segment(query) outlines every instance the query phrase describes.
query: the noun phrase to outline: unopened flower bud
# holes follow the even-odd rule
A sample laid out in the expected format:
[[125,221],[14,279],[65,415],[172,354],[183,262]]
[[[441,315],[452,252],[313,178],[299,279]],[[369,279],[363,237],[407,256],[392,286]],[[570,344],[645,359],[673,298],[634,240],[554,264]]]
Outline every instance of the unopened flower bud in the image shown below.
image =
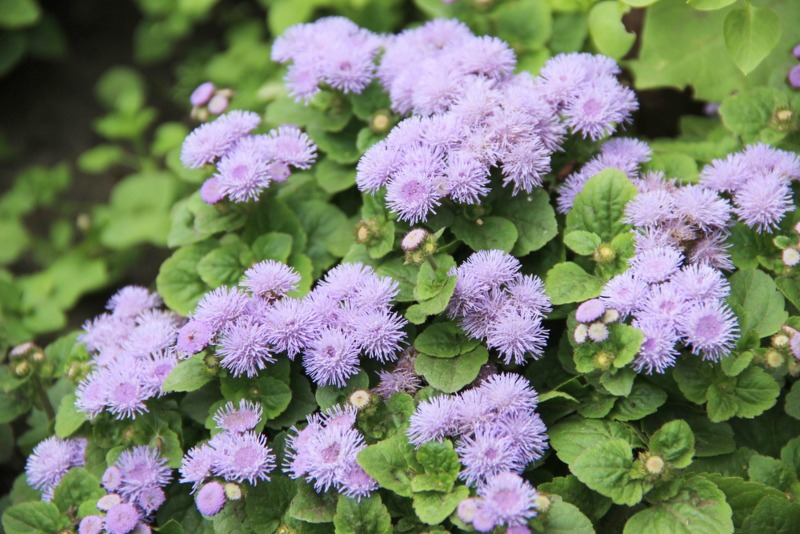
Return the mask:
[[547,496],[540,493],[537,495],[535,503],[536,509],[539,513],[544,513],[548,511],[551,505],[551,500]]
[[241,499],[242,495],[241,487],[234,483],[229,482],[224,485],[225,494],[228,500],[235,501]]
[[382,133],[387,132],[390,128],[392,124],[391,117],[388,111],[382,110],[377,112],[371,117],[370,121],[369,126],[372,131],[376,133]]
[[216,94],[208,103],[207,109],[211,114],[218,115],[224,113],[228,107],[229,101],[228,97],[222,94]]
[[595,250],[593,255],[593,259],[598,263],[603,264],[609,263],[616,258],[616,253],[611,245],[607,243],[601,243]]
[[22,361],[14,367],[14,372],[15,376],[20,377],[20,378],[25,376],[29,373],[30,369],[30,364],[26,361]]
[[784,358],[782,354],[778,351],[773,349],[769,349],[765,355],[765,361],[768,366],[772,368],[777,368],[781,367],[784,363]]
[[588,325],[581,323],[577,325],[577,326],[574,332],[574,339],[576,343],[581,344],[587,341],[588,333]]
[[778,348],[784,348],[788,346],[789,342],[789,338],[786,334],[782,333],[778,333],[773,336],[771,340],[772,346]]
[[91,218],[89,214],[85,213],[80,213],[76,219],[76,225],[81,231],[85,232],[89,230],[91,226]]
[[13,357],[20,357],[24,356],[30,352],[37,348],[36,344],[31,341],[14,346],[11,350],[9,354]]
[[463,522],[468,524],[472,522],[478,510],[478,500],[474,498],[467,498],[462,501],[458,506],[457,511],[458,516]]
[[192,93],[190,97],[190,103],[194,106],[199,107],[208,103],[212,98],[216,89],[215,85],[211,82],[204,82],[197,87]]
[[792,248],[788,248],[784,250],[783,249],[782,258],[783,263],[787,266],[792,267],[800,263],[800,252],[796,249]]
[[618,311],[614,309],[608,309],[604,314],[601,319],[601,321],[607,324],[616,322],[621,317]]
[[402,249],[407,252],[417,250],[425,241],[429,235],[428,231],[422,228],[414,228],[403,238],[401,245]]
[[114,506],[121,503],[121,496],[115,493],[111,493],[104,496],[98,500],[96,505],[99,510],[104,511],[108,511]]
[[368,391],[364,390],[356,390],[350,395],[349,400],[350,404],[352,405],[357,409],[362,409],[366,407],[370,404],[371,397]]
[[665,463],[662,457],[656,455],[648,457],[644,464],[644,465],[647,472],[652,475],[658,475],[662,473],[665,467]]
[[615,358],[615,354],[609,351],[604,351],[597,352],[593,357],[595,368],[603,371],[608,370],[611,366]]
[[217,370],[219,367],[219,359],[211,354],[207,354],[204,359],[204,363],[207,369],[212,370]]
[[406,252],[404,256],[405,262],[412,265],[421,265],[425,260],[425,256],[422,252],[418,251],[412,252]]
[[122,437],[124,442],[126,443],[130,443],[133,439],[135,435],[135,430],[132,426],[128,426],[122,433]]
[[604,341],[608,339],[609,335],[609,331],[607,326],[602,322],[595,322],[588,326],[588,337],[594,341],[599,343]]
[[267,169],[269,175],[272,180],[276,182],[281,183],[287,181],[291,174],[291,171],[287,163],[277,161],[270,164]]
[[30,357],[32,361],[36,363],[40,363],[44,361],[45,359],[45,353],[40,349],[38,349],[32,352]]

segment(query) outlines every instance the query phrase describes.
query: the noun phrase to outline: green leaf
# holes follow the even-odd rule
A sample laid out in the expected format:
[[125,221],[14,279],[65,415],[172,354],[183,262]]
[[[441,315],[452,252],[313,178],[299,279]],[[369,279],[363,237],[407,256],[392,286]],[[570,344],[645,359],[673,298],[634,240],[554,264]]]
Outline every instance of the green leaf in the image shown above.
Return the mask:
[[478,219],[475,223],[462,218],[456,218],[451,228],[455,236],[475,251],[486,250],[502,250],[510,253],[518,239],[519,232],[513,222],[503,217],[491,216],[484,219]]
[[70,526],[70,522],[66,517],[59,514],[59,510],[53,503],[41,502],[28,502],[12,506],[3,512],[2,525],[5,530],[6,534],[52,534]]
[[0,424],[9,423],[15,420],[19,416],[27,412],[31,407],[30,401],[26,399],[20,399],[10,394],[0,392]]
[[695,451],[695,441],[694,436],[690,427],[685,421],[679,420],[674,420],[664,425],[651,436],[649,447],[650,451],[659,455],[672,466],[676,468],[685,468],[690,464]]
[[630,226],[622,222],[625,204],[637,194],[637,189],[622,171],[615,169],[606,169],[589,179],[575,199],[572,210],[567,214],[565,234],[579,230],[596,233],[604,241],[609,242],[618,235],[629,230]]
[[420,353],[441,358],[450,358],[470,352],[480,344],[480,340],[470,338],[453,322],[447,321],[445,322],[435,323],[427,328],[421,333],[417,337],[414,342],[414,346]]
[[750,459],[748,467],[748,476],[751,481],[773,487],[786,493],[791,493],[791,488],[792,484],[797,482],[797,477],[791,467],[774,458],[757,454],[754,454]]
[[433,257],[438,269],[434,270],[430,263],[426,262],[421,265],[419,271],[414,289],[414,297],[419,301],[423,301],[431,299],[440,294],[447,286],[450,279],[455,278],[448,273],[455,265],[455,261],[450,255],[444,254],[438,254]]
[[67,438],[80,428],[87,419],[86,414],[77,410],[75,406],[76,397],[74,393],[69,393],[62,397],[56,416],[55,423],[55,435],[60,438]]
[[99,174],[107,171],[112,167],[122,162],[128,155],[120,145],[102,144],[94,147],[82,153],[77,160],[77,166],[81,171],[92,174]]
[[771,277],[762,271],[755,269],[744,269],[735,273],[730,279],[731,287],[730,304],[739,319],[739,327],[743,333],[754,329],[762,338],[776,333],[789,316],[784,308],[785,301]]
[[564,477],[557,477],[547,483],[541,484],[536,488],[541,491],[550,494],[555,494],[561,497],[565,501],[579,508],[581,512],[593,521],[597,521],[604,516],[612,505],[610,499],[595,492],[582,483],[573,475],[568,475]]
[[579,455],[585,451],[611,439],[622,439],[627,443],[629,449],[642,447],[643,443],[634,430],[628,424],[607,420],[596,420],[573,417],[558,423],[549,430],[551,444],[560,459],[564,462],[571,465]]
[[[318,200],[311,200],[293,204],[294,211],[308,237],[308,245],[305,252],[313,260],[315,271],[315,277],[334,263],[336,259],[344,256],[354,241],[352,226],[343,212],[334,205]],[[294,245],[300,247],[298,243]]]
[[411,302],[415,300],[414,293],[414,289],[418,280],[418,269],[415,265],[405,264],[402,258],[397,258],[385,262],[378,266],[376,270],[380,276],[390,277],[399,284],[399,292],[396,298],[397,302]]
[[416,460],[424,470],[424,474],[418,474],[411,480],[411,487],[413,492],[432,491],[447,493],[451,491],[460,470],[460,463],[451,441],[445,439],[442,443],[435,441],[424,443],[416,452]]
[[631,8],[619,2],[609,0],[600,2],[594,5],[589,13],[589,33],[595,47],[600,53],[616,59],[620,59],[625,56],[632,46],[636,38],[635,34],[627,32],[622,22],[622,18]]
[[578,254],[585,256],[589,256],[593,254],[595,250],[602,242],[601,238],[596,233],[581,230],[577,230],[569,233],[564,236],[564,244],[569,248]]
[[11,30],[30,26],[36,23],[41,17],[41,8],[36,0],[0,0],[0,27],[6,30],[11,29]]
[[390,534],[392,530],[391,518],[386,507],[382,502],[379,494],[375,493],[358,501],[341,495],[337,504],[334,525],[336,534]]
[[247,246],[240,242],[236,242],[221,246],[212,250],[201,258],[196,267],[198,274],[204,283],[213,289],[222,286],[236,286],[240,280],[245,267],[241,262],[241,258],[250,252]]
[[719,111],[720,116],[728,129],[740,135],[746,140],[756,140],[763,129],[770,127],[773,113],[776,108],[787,104],[783,93],[773,87],[756,87],[728,97],[722,101]]
[[792,385],[791,389],[785,398],[785,412],[790,416],[796,419],[800,419],[800,386],[800,382],[796,382]]
[[777,14],[769,8],[759,8],[746,3],[743,7],[735,8],[729,12],[724,21],[723,31],[726,47],[734,61],[744,74],[748,74],[758,66],[778,43],[780,39],[781,27],[780,20]]
[[530,194],[520,194],[497,204],[494,213],[507,219],[514,224],[518,232],[518,237],[510,253],[517,257],[522,257],[541,248],[558,234],[558,230],[555,212],[550,203],[549,197],[545,190],[539,188]]
[[768,532],[772,534],[794,534],[800,521],[800,505],[787,501],[784,496],[779,497],[770,495],[761,500],[749,516],[744,521],[740,532],[747,534],[755,534]]
[[281,523],[286,512],[289,508],[298,489],[299,484],[280,474],[272,474],[269,483],[264,483],[248,488],[247,497],[245,501],[245,506],[247,517],[252,527],[259,533],[270,533],[275,531]]
[[186,360],[181,361],[167,376],[164,380],[161,388],[163,392],[169,392],[173,391],[188,392],[195,391],[199,389],[213,378],[204,362],[205,354],[199,353]]
[[529,49],[542,47],[550,38],[552,30],[552,18],[548,2],[544,0],[514,0],[501,3],[494,9],[489,12],[487,17],[497,29],[497,35],[518,52]]
[[358,464],[383,487],[403,497],[412,497],[411,481],[413,476],[422,470],[415,458],[415,451],[404,434],[395,434],[394,436],[367,447],[358,454]]
[[273,36],[279,36],[288,28],[293,25],[311,20],[311,17],[317,2],[313,0],[277,0],[270,4],[268,20],[269,28]]
[[653,413],[667,401],[667,394],[663,390],[645,382],[634,382],[630,395],[619,398],[609,416],[613,419],[621,421],[629,421],[638,420],[648,415]]
[[[754,418],[775,405],[778,396],[780,392],[780,386],[770,374],[758,367],[751,367],[738,376],[735,391],[737,403],[736,416],[742,418]],[[712,421],[716,420],[709,414]]]
[[67,514],[71,507],[77,508],[85,501],[96,501],[105,495],[106,491],[100,486],[100,481],[83,468],[76,467],[71,469],[63,476],[55,490],[52,503],[55,504],[62,513]]
[[197,272],[197,264],[213,246],[208,243],[192,245],[179,249],[161,265],[156,281],[157,289],[167,306],[182,315],[187,315],[194,310],[197,303],[210,288],[204,283]]
[[548,271],[545,282],[546,292],[554,305],[585,301],[599,296],[604,286],[603,280],[587,273],[578,264],[571,262],[561,262]]
[[251,247],[254,262],[258,262],[266,260],[272,260],[284,263],[288,262],[291,253],[294,240],[291,234],[275,232],[269,232],[258,237],[253,243]]
[[693,8],[699,10],[715,10],[723,8],[728,6],[736,2],[738,0],[687,0],[687,4]]
[[328,492],[320,494],[315,491],[312,484],[301,481],[298,485],[297,492],[288,509],[288,515],[296,519],[310,523],[329,523],[333,521],[336,510],[336,499],[334,494]]
[[623,531],[626,534],[650,533],[659,534],[724,534],[733,532],[732,511],[725,499],[724,493],[711,482],[700,477],[695,477],[683,482],[676,496],[637,513],[628,520]]
[[456,487],[451,493],[444,493],[433,491],[415,493],[413,499],[413,507],[416,514],[423,523],[430,525],[436,525],[441,523],[455,511],[461,501],[469,497],[470,491],[466,486],[461,485]]
[[741,478],[725,476],[713,473],[706,473],[701,476],[713,483],[725,494],[726,500],[733,510],[732,518],[734,526],[736,532],[740,532],[745,519],[750,516],[761,501],[768,496],[772,496],[780,498],[786,498],[783,494],[774,488],[760,484],[746,481]]
[[541,515],[539,519],[543,527],[542,534],[594,534],[595,531],[589,518],[575,505],[565,501],[559,500],[552,500],[550,506],[546,512]]
[[356,172],[352,165],[348,166],[337,163],[326,156],[318,162],[315,168],[315,175],[318,183],[323,190],[330,194],[334,194],[350,188],[355,185],[355,180]]
[[424,354],[418,355],[414,362],[415,370],[433,387],[447,393],[454,393],[473,381],[477,378],[480,369],[488,360],[488,352],[484,346],[480,345],[471,351],[452,358],[445,358],[431,357]]
[[610,438],[592,447],[584,450],[569,464],[574,475],[582,482],[592,489],[612,499],[614,503],[632,506],[640,502],[644,493],[652,487],[652,483],[639,479],[632,478],[634,470],[631,447],[629,442],[620,438]]

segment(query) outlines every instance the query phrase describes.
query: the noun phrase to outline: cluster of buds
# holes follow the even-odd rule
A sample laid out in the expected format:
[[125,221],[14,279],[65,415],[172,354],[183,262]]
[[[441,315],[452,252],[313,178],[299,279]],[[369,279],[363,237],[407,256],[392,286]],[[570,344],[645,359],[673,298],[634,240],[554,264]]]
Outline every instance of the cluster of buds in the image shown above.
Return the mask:
[[233,90],[226,88],[222,89],[218,88],[211,82],[204,82],[197,87],[192,93],[190,97],[190,101],[192,105],[191,118],[204,123],[208,119],[210,115],[220,115],[226,111],[233,95]]
[[[782,249],[782,261],[786,267],[794,267],[800,263],[800,242],[796,242],[791,238],[784,236],[779,236],[774,239],[775,245]],[[796,234],[800,234],[800,223],[797,223],[794,227],[794,231]]]
[[609,335],[607,324],[615,322],[621,317],[619,313],[616,309],[607,308],[604,302],[600,299],[591,299],[581,304],[576,311],[576,319],[579,323],[575,329],[574,334],[574,339],[576,343],[581,344],[589,340],[600,343],[608,339]]
[[[432,256],[438,251],[437,238],[441,232],[432,234],[423,228],[415,228],[408,232],[400,243],[404,253],[405,262],[414,265],[419,265],[426,261],[433,262]],[[434,263],[432,267],[436,268]]]
[[770,340],[770,346],[763,355],[763,363],[770,368],[776,369],[786,364],[790,374],[797,376],[800,372],[800,332],[796,329],[789,325],[785,324]]
[[41,367],[41,375],[52,375],[53,369],[53,365],[49,363],[45,363],[45,353],[39,346],[32,342],[27,342],[16,346],[9,352],[9,366],[13,375],[19,378],[23,378],[29,375],[31,371],[35,368]]

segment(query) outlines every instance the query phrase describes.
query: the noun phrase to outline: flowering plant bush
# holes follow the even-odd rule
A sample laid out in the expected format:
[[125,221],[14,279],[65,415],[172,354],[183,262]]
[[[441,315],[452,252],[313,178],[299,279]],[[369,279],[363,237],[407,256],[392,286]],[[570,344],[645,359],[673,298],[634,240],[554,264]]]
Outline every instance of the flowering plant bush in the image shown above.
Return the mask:
[[[271,60],[284,65],[285,89],[272,89],[265,109],[238,105],[234,91],[207,81],[189,97],[196,126],[165,147],[171,195],[169,225],[159,230],[172,251],[151,287],[130,285],[113,292],[104,311],[43,349],[31,342],[15,345],[0,373],[0,420],[12,443],[26,413],[29,429],[15,440],[28,459],[3,502],[5,532],[145,533],[150,532],[647,532],[792,532],[800,513],[800,388],[795,387],[800,370],[800,216],[794,200],[800,173],[798,121],[790,49],[773,84],[722,95],[717,113],[680,117],[681,135],[669,139],[641,140],[632,135],[640,101],[616,60],[627,52],[624,34],[597,30],[598,20],[615,20],[598,4],[584,11],[554,0],[555,20],[588,21],[595,51],[580,51],[585,35],[570,50],[539,56],[514,18],[538,2],[501,2],[497,5],[419,2],[424,11],[464,18],[437,18],[394,33],[377,33],[337,15],[287,26],[271,45]],[[755,62],[733,46],[730,59],[744,71],[755,69],[772,49]],[[707,1],[699,9],[723,8],[728,2]]]

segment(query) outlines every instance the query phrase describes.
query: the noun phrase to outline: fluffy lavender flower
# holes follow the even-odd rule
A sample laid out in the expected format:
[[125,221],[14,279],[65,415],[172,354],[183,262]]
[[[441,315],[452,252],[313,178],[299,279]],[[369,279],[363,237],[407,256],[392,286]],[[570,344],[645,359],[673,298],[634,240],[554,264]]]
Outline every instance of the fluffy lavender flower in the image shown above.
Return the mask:
[[316,159],[316,146],[308,136],[297,127],[285,125],[269,132],[264,141],[263,146],[271,157],[276,160],[299,169],[309,169]]
[[288,293],[297,289],[297,285],[301,279],[300,275],[292,268],[284,264],[271,260],[267,260],[255,264],[245,271],[241,285],[250,290],[253,295],[270,300],[280,299]]
[[198,511],[205,516],[210,517],[219,513],[226,503],[226,498],[224,489],[221,483],[216,481],[212,481],[202,487],[195,498]]
[[535,489],[526,481],[516,474],[511,472],[501,472],[487,480],[487,483],[478,490],[478,494],[481,498],[475,520],[477,524],[476,529],[480,526],[479,516],[486,516],[484,521],[492,524],[491,528],[478,530],[486,532],[497,526],[505,525],[512,526],[520,526],[525,525],[528,519],[536,516],[536,502],[538,495]]
[[142,367],[142,374],[141,378],[143,387],[146,389],[150,397],[159,396],[163,395],[162,386],[163,382],[170,373],[178,364],[178,359],[173,349],[169,349],[158,353],[154,353],[149,356],[144,358],[139,362]]
[[529,354],[535,359],[542,355],[548,331],[542,327],[540,318],[526,311],[521,312],[507,307],[488,327],[486,337],[487,345],[491,348],[497,349],[504,363],[509,364],[513,361],[516,364],[524,364],[525,356]]
[[111,492],[115,492],[119,487],[121,483],[122,479],[122,474],[118,467],[112,465],[107,468],[104,473],[101,480],[103,486],[107,491]]
[[244,313],[247,308],[249,297],[237,288],[230,288],[226,286],[222,286],[205,294],[198,304],[192,319],[204,322],[216,333],[223,329],[226,324],[232,321]]
[[611,166],[617,167],[627,174],[632,174],[641,163],[648,162],[653,152],[645,142],[636,139],[623,137],[619,137],[607,140],[601,148],[601,154],[606,162]]
[[589,323],[596,320],[602,316],[606,309],[605,303],[600,299],[592,299],[582,303],[576,310],[576,320],[581,323]]
[[667,222],[676,217],[676,202],[671,192],[664,190],[652,190],[654,191],[641,192],[625,206],[625,216],[624,221],[639,227],[648,227],[655,226],[661,223]]
[[544,288],[544,282],[538,277],[530,275],[517,275],[512,282],[508,283],[505,288],[508,298],[508,304],[519,310],[529,312],[535,316],[543,318],[552,310],[552,306]]
[[267,329],[267,340],[276,352],[286,352],[291,360],[309,345],[313,339],[317,337],[320,326],[318,317],[314,313],[313,309],[306,302],[295,299],[284,299],[271,306],[264,314],[262,320]]
[[419,446],[426,442],[435,440],[441,442],[443,438],[453,433],[455,429],[455,406],[453,400],[446,396],[438,396],[420,402],[410,419],[407,433],[410,443]]
[[602,292],[601,296],[605,301],[608,307],[615,309],[624,316],[638,310],[644,297],[649,293],[649,285],[629,271],[614,277],[607,283]]
[[746,165],[751,170],[763,173],[776,173],[786,178],[792,179],[796,179],[800,178],[800,158],[795,153],[777,149],[763,143],[756,144],[747,146],[742,154]]
[[124,339],[129,335],[131,326],[128,320],[108,314],[101,314],[93,319],[86,321],[83,326],[83,332],[78,336],[78,340],[82,342],[90,352],[100,351],[118,348],[120,347],[120,341]]
[[85,449],[88,442],[83,438],[69,439],[65,440],[52,436],[39,443],[33,450],[26,463],[25,469],[27,476],[27,480],[30,486],[43,492],[43,500],[51,501],[53,491],[60,481],[70,468],[83,466],[85,462]]
[[378,376],[380,380],[379,384],[374,388],[374,392],[386,400],[396,393],[403,392],[412,395],[422,387],[421,380],[414,370],[413,366],[413,362],[404,358],[400,360],[394,370],[390,371],[381,371]]
[[[413,225],[421,221],[427,220],[429,214],[435,213],[435,208],[441,204],[440,200],[444,193],[437,186],[434,175],[417,169],[404,167],[396,174],[394,179],[387,185],[386,196],[387,206],[394,212],[398,214],[398,219]],[[440,178],[444,184],[445,178]]]
[[733,211],[746,224],[760,233],[765,231],[770,232],[777,228],[786,213],[794,209],[794,204],[792,200],[792,192],[788,180],[776,173],[771,173],[765,175],[753,177],[736,190],[734,197],[734,202],[736,206]]
[[198,511],[205,516],[210,517],[219,513],[226,503],[226,498],[224,489],[221,483],[216,481],[212,481],[202,487],[195,498]]
[[352,376],[358,372],[359,354],[358,346],[352,338],[339,329],[333,328],[328,328],[321,331],[318,337],[311,342],[303,357],[303,365],[310,378],[318,385],[335,385],[339,387],[344,387],[348,378]]
[[664,322],[656,318],[646,318],[641,320],[635,320],[632,325],[642,331],[644,335],[644,339],[639,351],[632,365],[635,371],[650,374],[654,372],[661,374],[665,372],[667,368],[674,366],[676,359],[679,354],[675,346],[680,337],[675,331],[673,325]]
[[104,381],[105,371],[94,371],[81,381],[76,390],[76,401],[75,405],[79,411],[85,412],[91,420],[98,415],[105,409],[107,400],[107,392]]
[[136,499],[136,504],[147,514],[151,514],[157,511],[166,500],[166,495],[162,489],[158,487],[151,487],[143,490]]
[[132,503],[124,502],[113,506],[106,514],[104,525],[106,531],[110,534],[128,534],[132,532],[142,518],[141,514],[137,508]]
[[408,322],[396,313],[383,310],[369,310],[357,314],[354,323],[353,336],[360,348],[368,357],[384,362],[396,359],[406,334],[402,329]]
[[497,37],[485,36],[480,36],[465,41],[459,51],[457,69],[463,74],[472,74],[481,75],[491,79],[502,80],[512,75],[516,65],[516,57],[510,46]]
[[205,479],[210,475],[215,456],[215,451],[209,446],[204,444],[190,449],[183,458],[180,470],[181,476],[180,483],[193,483],[193,492],[197,490]]
[[655,283],[663,281],[668,278],[679,269],[683,261],[683,256],[677,249],[670,247],[664,247],[660,248],[654,248],[633,257],[630,261],[631,269],[632,274],[642,280],[649,283]]
[[674,194],[674,205],[677,213],[690,223],[706,231],[724,227],[729,223],[731,207],[728,202],[711,189],[696,185],[687,185],[676,190]]
[[136,317],[135,328],[132,324],[127,336],[121,344],[126,353],[131,356],[141,357],[170,348],[174,345],[177,334],[177,319],[173,314],[159,310],[148,310]]
[[678,286],[672,283],[665,283],[652,287],[650,292],[642,304],[640,311],[637,315],[638,318],[650,317],[662,321],[668,325],[674,325],[676,320],[683,314],[687,305],[686,299]]
[[306,450],[308,465],[308,476],[306,477],[309,482],[313,480],[315,489],[319,492],[326,491],[333,486],[337,486],[340,482],[340,477],[344,470],[356,464],[357,453],[366,446],[360,433],[356,430],[340,426],[334,426],[312,435]]
[[242,399],[236,408],[232,402],[227,403],[215,413],[213,419],[219,428],[225,431],[235,433],[242,433],[251,430],[257,426],[261,420],[263,413],[261,405],[253,402]]
[[136,286],[126,286],[115,293],[110,299],[107,305],[107,309],[112,312],[112,316],[123,318],[131,318],[136,316],[147,310],[158,307],[162,303],[161,299],[157,294],[151,293],[144,287]]
[[734,269],[734,265],[728,253],[728,249],[730,245],[726,243],[726,234],[719,232],[709,234],[695,242],[688,256],[689,263],[706,264],[716,269],[726,270],[730,271]]
[[236,202],[244,202],[258,198],[264,188],[268,187],[271,179],[269,174],[268,163],[259,150],[258,141],[252,137],[244,137],[222,158],[217,167],[218,172],[216,176],[219,182],[220,189],[232,200]]
[[121,480],[118,492],[125,497],[135,499],[146,489],[162,487],[168,484],[171,479],[171,470],[166,464],[166,459],[162,458],[157,450],[146,446],[136,446],[129,450],[123,451],[114,465],[119,468],[121,475]]
[[567,102],[564,108],[565,120],[566,124],[585,138],[590,138],[595,141],[612,133],[617,125],[630,121],[630,114],[638,109],[638,103],[634,94],[630,89],[621,85],[612,78],[601,78],[592,83],[581,87],[580,92]]
[[342,494],[358,501],[380,487],[376,480],[366,473],[361,466],[353,462],[343,469],[338,481]]
[[693,264],[683,266],[681,270],[673,275],[671,279],[672,285],[688,300],[700,300],[721,299],[727,297],[730,293],[730,285],[718,269],[703,263]]
[[219,364],[230,371],[234,377],[245,375],[249,377],[257,376],[258,372],[266,368],[267,364],[277,361],[270,352],[268,329],[262,324],[254,320],[252,316],[242,316],[227,326],[219,343],[218,354],[223,357]]
[[477,301],[486,293],[493,289],[498,289],[504,284],[512,282],[521,268],[519,260],[502,251],[496,250],[476,252],[450,274],[456,274],[457,279],[454,294],[448,306],[448,311],[451,317],[455,317],[470,309],[475,309]]
[[454,151],[449,154],[445,174],[449,196],[460,203],[471,204],[477,203],[489,193],[489,169],[479,160],[461,151]]
[[538,395],[525,378],[514,373],[500,373],[491,376],[484,381],[478,389],[481,397],[481,403],[486,405],[489,409],[498,414],[503,415],[514,414],[535,409],[538,404]]
[[383,140],[370,147],[359,161],[357,167],[356,182],[359,190],[364,191],[374,192],[386,185],[396,170],[400,167],[402,155],[400,151],[395,149],[387,140]]
[[230,151],[238,140],[256,128],[260,122],[260,117],[255,113],[243,111],[234,111],[220,117],[214,121],[202,125],[191,132],[184,141],[181,152],[181,160],[187,168],[199,168],[205,164],[214,162]]
[[213,331],[205,322],[194,319],[192,319],[183,326],[179,331],[175,348],[181,353],[188,356],[198,353],[210,343],[213,337]]
[[539,415],[529,411],[518,411],[498,418],[497,423],[498,427],[503,434],[510,438],[516,451],[520,455],[522,465],[541,459],[548,447],[548,437],[545,426]]
[[78,529],[78,534],[101,534],[103,531],[103,517],[96,515],[90,515],[83,518],[79,524]]
[[464,467],[458,476],[470,486],[478,486],[487,479],[504,471],[520,471],[523,467],[522,460],[512,441],[509,437],[494,430],[478,428],[473,435],[463,436],[457,445],[456,450]]
[[[392,302],[396,297],[399,292],[399,286],[398,282],[389,277],[382,277],[378,276],[372,271],[370,276],[365,276],[363,281],[355,294],[348,299],[348,303],[357,309],[365,311],[387,311]],[[407,324],[403,320],[402,325]]]
[[531,136],[505,149],[499,154],[504,179],[503,186],[513,182],[513,195],[517,195],[521,190],[530,193],[534,187],[538,187],[542,185],[544,175],[550,172],[550,153],[537,136]]
[[142,370],[135,362],[128,360],[118,362],[115,366],[106,369],[96,378],[102,381],[105,397],[105,403],[109,411],[119,419],[134,418],[140,413],[149,411],[144,403],[151,395],[149,390],[144,384],[142,378]]
[[575,199],[582,190],[586,183],[593,175],[583,168],[580,172],[573,173],[568,176],[565,181],[558,189],[558,197],[556,202],[557,212],[565,214],[571,210],[574,204]]
[[718,159],[714,160],[703,168],[700,173],[700,185],[710,188],[719,192],[730,192],[735,191],[744,183],[749,179],[750,172],[749,172],[742,154],[741,153],[730,154],[724,159]]
[[731,352],[738,337],[738,322],[734,314],[727,305],[719,301],[705,301],[692,306],[678,322],[679,331],[692,348],[692,354],[702,354],[703,359],[717,361]]
[[222,184],[218,176],[212,176],[204,181],[200,189],[199,193],[203,201],[208,204],[214,204],[225,198],[225,193],[223,189]]
[[269,473],[275,466],[275,456],[267,445],[267,441],[264,435],[251,432],[244,432],[240,434],[224,433],[216,435],[209,445],[215,452],[212,468],[212,472],[222,477],[226,480],[240,483],[246,480],[252,485],[256,485],[259,480],[270,480]]

